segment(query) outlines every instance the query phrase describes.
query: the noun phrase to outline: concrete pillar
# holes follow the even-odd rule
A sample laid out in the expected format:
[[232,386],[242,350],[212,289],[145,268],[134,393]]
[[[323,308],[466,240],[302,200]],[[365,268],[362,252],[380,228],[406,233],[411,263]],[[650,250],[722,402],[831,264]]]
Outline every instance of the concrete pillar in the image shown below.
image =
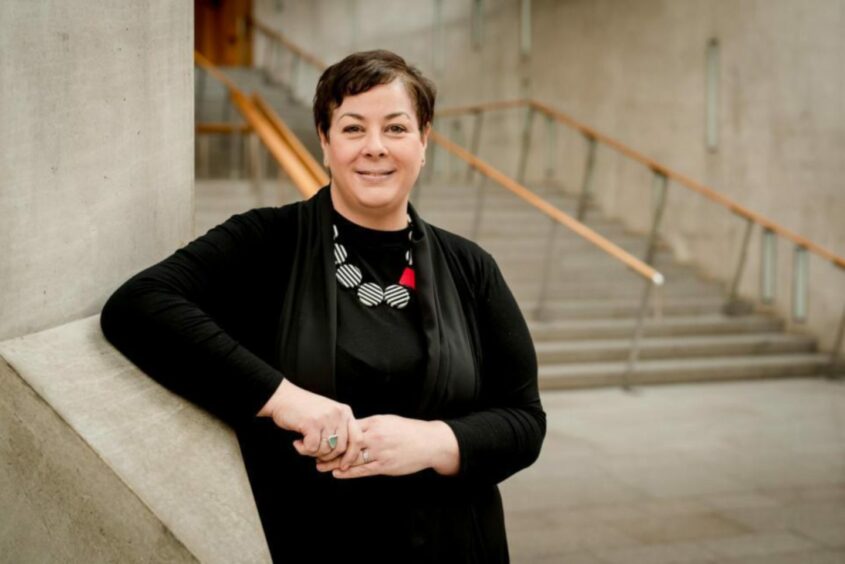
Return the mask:
[[193,180],[193,36],[192,3],[179,0],[112,1],[93,3],[80,0],[4,0],[0,5],[0,239],[0,339],[25,334],[97,313],[112,290],[131,274],[168,254],[192,236]]

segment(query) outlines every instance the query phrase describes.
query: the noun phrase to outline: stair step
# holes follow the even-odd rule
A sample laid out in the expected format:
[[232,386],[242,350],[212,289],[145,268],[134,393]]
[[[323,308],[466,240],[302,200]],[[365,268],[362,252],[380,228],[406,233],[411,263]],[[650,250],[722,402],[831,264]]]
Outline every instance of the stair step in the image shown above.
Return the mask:
[[[577,283],[564,280],[556,283],[548,288],[546,296],[550,300],[636,298],[641,296],[643,283],[632,280],[605,280],[591,284],[587,282]],[[724,298],[724,293],[719,285],[705,283],[691,278],[664,286],[661,290],[663,296],[680,298],[698,296],[703,297]],[[539,283],[535,282],[522,282],[509,286],[512,292],[518,301],[536,301],[540,291]]]
[[[738,317],[732,317],[720,313],[709,315],[683,316],[664,317],[660,319],[645,319],[644,324],[644,336],[651,337],[756,333],[782,331],[784,324],[783,320],[770,316],[756,314]],[[564,340],[599,339],[632,338],[636,320],[630,319],[580,319],[547,322],[529,321],[529,328],[535,343],[557,339]]]
[[[550,300],[545,304],[541,313],[542,318],[562,319],[615,318],[633,317],[638,314],[641,302],[637,299],[578,299],[576,300]],[[664,316],[720,313],[725,298],[702,297],[682,298],[666,297],[662,300],[661,311]],[[536,318],[537,311],[535,302],[526,302],[519,304],[527,318]]]
[[[818,353],[677,359],[646,360],[639,362],[629,380],[631,385],[727,380],[736,380],[820,375],[826,371],[830,361],[830,355]],[[606,363],[560,364],[542,366],[539,370],[540,388],[544,390],[620,386],[627,362],[608,362]]]
[[[639,358],[644,359],[686,358],[710,356],[725,357],[729,356],[785,354],[800,352],[813,352],[815,348],[815,339],[802,335],[775,333],[763,334],[687,336],[683,337],[647,338],[640,341]],[[632,338],[620,339],[559,342],[542,342],[535,345],[539,363],[544,364],[600,362],[627,360],[631,349]]]

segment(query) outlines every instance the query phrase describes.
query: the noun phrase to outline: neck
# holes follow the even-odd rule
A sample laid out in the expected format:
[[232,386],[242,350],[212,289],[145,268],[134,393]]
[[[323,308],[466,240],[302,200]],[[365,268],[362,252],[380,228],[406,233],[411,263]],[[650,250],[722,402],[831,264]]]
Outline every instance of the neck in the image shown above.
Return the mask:
[[403,229],[407,226],[407,199],[394,208],[366,210],[355,209],[348,205],[332,186],[330,192],[333,208],[341,215],[348,220],[360,226],[375,230],[388,231],[395,231]]

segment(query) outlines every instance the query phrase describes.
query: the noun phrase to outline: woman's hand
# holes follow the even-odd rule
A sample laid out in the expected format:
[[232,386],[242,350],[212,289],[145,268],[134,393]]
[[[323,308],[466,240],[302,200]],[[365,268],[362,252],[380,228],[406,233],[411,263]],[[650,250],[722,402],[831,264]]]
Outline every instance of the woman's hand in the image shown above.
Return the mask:
[[[270,416],[278,427],[303,434],[303,438],[292,443],[299,454],[316,457],[323,461],[333,460],[338,462],[340,467],[348,467],[359,455],[362,439],[362,431],[349,406],[303,389],[285,379],[260,411],[257,416]],[[338,438],[334,449],[329,444],[329,437],[334,435]]]
[[390,415],[380,415],[362,419],[358,421],[363,431],[363,444],[360,455],[353,460],[344,455],[344,462],[349,460],[352,466],[345,470],[339,460],[317,462],[317,469],[322,472],[332,471],[334,478],[354,478],[377,475],[397,476],[411,474],[431,467],[441,475],[452,475],[457,473],[459,468],[459,450],[457,440],[450,427],[441,421],[425,421]]

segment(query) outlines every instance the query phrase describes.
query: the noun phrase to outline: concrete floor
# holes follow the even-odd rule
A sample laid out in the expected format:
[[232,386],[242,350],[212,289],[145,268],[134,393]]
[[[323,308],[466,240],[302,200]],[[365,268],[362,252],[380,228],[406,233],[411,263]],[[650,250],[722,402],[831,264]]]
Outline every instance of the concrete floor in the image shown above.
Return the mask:
[[594,563],[845,563],[845,384],[817,379],[796,379],[748,382],[680,385],[641,388],[631,395],[615,389],[544,393],[543,399],[548,415],[548,433],[541,457],[535,465],[502,484],[513,563],[559,562],[569,564]]
[[[641,387],[631,394],[611,389],[543,393],[543,401],[548,414],[548,433],[541,457],[536,464],[502,484],[513,563],[615,564],[714,563],[740,564],[845,564],[845,384],[815,378],[748,382]],[[261,205],[279,205],[296,197],[289,183],[267,180],[258,195],[246,181],[197,180],[196,234],[200,234],[238,211]]]

